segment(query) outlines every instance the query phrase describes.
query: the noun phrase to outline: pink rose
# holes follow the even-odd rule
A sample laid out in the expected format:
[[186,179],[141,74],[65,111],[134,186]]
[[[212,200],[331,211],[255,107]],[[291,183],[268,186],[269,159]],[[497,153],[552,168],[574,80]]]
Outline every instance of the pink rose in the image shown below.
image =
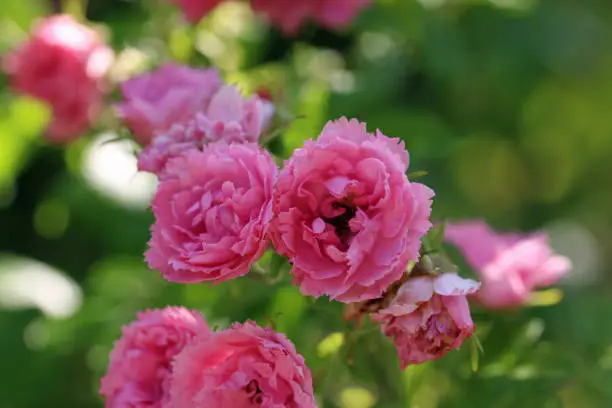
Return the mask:
[[175,376],[172,384],[170,408],[246,408],[251,407],[274,408],[316,408],[313,393],[311,373],[302,356],[297,353],[294,346],[283,334],[277,333],[269,328],[261,328],[252,321],[244,324],[234,324],[230,329],[214,333],[187,347],[177,356],[174,368]]
[[253,263],[262,256],[268,245],[267,231],[272,214],[271,202],[273,186],[278,169],[267,152],[252,143],[238,144],[212,143],[204,151],[192,150],[169,162],[152,203],[155,221],[152,227],[152,237],[145,258],[151,268],[159,270],[168,281],[185,283],[208,282],[219,283],[246,274]]
[[420,239],[431,226],[429,219],[433,191],[421,184],[409,182],[406,173],[410,159],[402,141],[386,137],[379,131],[375,134],[368,134],[364,123],[344,118],[326,125],[317,141],[307,141],[303,148],[296,150],[279,175],[274,194],[274,219],[269,233],[278,252],[289,258],[293,265],[292,273],[303,294],[317,297],[323,295],[346,303],[378,298],[389,285],[401,277],[410,261],[419,258]]
[[222,0],[168,0],[172,3],[179,6],[182,10],[185,16],[188,21],[194,24],[199,22],[202,18],[213,10]]
[[567,258],[553,253],[549,245],[547,235],[543,233],[524,235],[513,233],[495,233],[482,221],[468,221],[461,223],[448,223],[445,230],[445,239],[460,249],[467,261],[478,273],[482,281],[482,287],[477,296],[483,305],[489,308],[510,308],[519,307],[526,304],[532,292],[537,289],[554,284],[571,269],[571,261]]
[[77,22],[69,15],[54,15],[43,20],[34,27],[29,40],[3,59],[3,68],[9,77],[10,84],[15,91],[30,95],[47,103],[52,111],[52,120],[47,131],[47,139],[54,143],[69,143],[86,131],[99,113],[103,102],[102,79],[112,62],[113,56],[112,50],[104,45],[95,31]]
[[124,101],[117,105],[118,112],[133,133],[138,142],[144,145],[149,144],[156,133],[168,131],[175,124],[185,123],[194,117],[196,113],[205,110],[214,94],[223,85],[217,69],[197,69],[172,63],[168,63],[163,65],[156,71],[137,76],[122,83],[120,88]]
[[469,279],[464,279],[453,273],[447,273],[437,277],[423,276],[411,278],[401,286],[391,304],[372,316],[373,320],[382,323],[382,330],[388,337],[393,337],[400,359],[402,370],[412,364],[418,364],[440,358],[449,351],[460,347],[464,339],[468,338],[474,330],[466,295],[475,292],[479,287],[479,283]]
[[167,405],[172,376],[172,363],[175,356],[198,334],[205,337],[210,336],[210,329],[200,314],[181,307],[168,307],[161,310],[150,310],[138,314],[138,319],[123,328],[121,337],[116,343],[110,355],[110,361],[106,375],[101,380],[100,394],[105,398],[105,408],[161,408]]
[[308,20],[314,20],[318,23],[326,27],[333,29],[341,29],[350,24],[360,10],[368,6],[373,1],[369,0],[302,0],[294,2],[288,8],[286,0],[250,0],[254,10],[263,14],[275,25],[281,29],[287,34],[292,35],[296,34],[302,24]]
[[195,118],[183,125],[175,125],[169,130],[155,136],[151,142],[138,156],[138,166],[140,170],[160,174],[163,170],[168,160],[194,148],[201,148],[202,145],[217,141],[232,142],[257,142],[264,129],[269,123],[274,112],[274,105],[255,96],[248,99],[243,99],[238,89],[231,86],[223,86],[213,97],[205,111],[196,114]]

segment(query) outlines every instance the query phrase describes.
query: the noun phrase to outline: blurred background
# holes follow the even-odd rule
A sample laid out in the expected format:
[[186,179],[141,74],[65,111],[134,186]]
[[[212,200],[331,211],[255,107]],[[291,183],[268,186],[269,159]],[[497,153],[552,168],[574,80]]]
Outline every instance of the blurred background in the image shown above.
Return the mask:
[[[350,29],[337,33],[307,25],[297,37],[288,39],[252,14],[247,3],[225,2],[195,28],[182,22],[179,10],[160,0],[63,0],[65,10],[95,22],[118,54],[110,78],[117,82],[169,60],[200,66],[217,65],[228,82],[236,82],[248,93],[267,87],[283,107],[301,116],[271,148],[285,158],[306,139],[316,137],[325,122],[343,115],[359,118],[388,135],[405,139],[411,155],[411,171],[429,171],[421,180],[436,190],[435,217],[454,219],[484,217],[498,229],[548,230],[555,250],[571,258],[575,267],[559,288],[564,292],[544,294],[533,306],[513,312],[492,313],[474,309],[477,332],[484,349],[476,363],[471,343],[437,361],[400,371],[394,347],[372,326],[347,337],[341,305],[302,297],[287,279],[272,288],[245,278],[215,287],[169,284],[142,262],[153,214],[146,210],[156,182],[137,171],[132,145],[124,141],[104,143],[114,137],[109,113],[98,128],[67,148],[51,147],[40,138],[48,116],[45,108],[31,100],[11,94],[0,76],[0,408],[64,407],[103,407],[97,392],[113,342],[138,310],[177,303],[201,310],[213,326],[253,318],[262,324],[272,320],[296,345],[313,371],[320,407],[359,408],[504,408],[602,408],[612,406],[612,114],[612,2],[608,0],[380,0],[360,15]],[[0,52],[6,52],[24,39],[33,21],[51,12],[52,0],[2,0],[0,7]],[[263,260],[286,272],[287,268],[268,254]],[[347,354],[350,341],[357,341],[348,364]]]

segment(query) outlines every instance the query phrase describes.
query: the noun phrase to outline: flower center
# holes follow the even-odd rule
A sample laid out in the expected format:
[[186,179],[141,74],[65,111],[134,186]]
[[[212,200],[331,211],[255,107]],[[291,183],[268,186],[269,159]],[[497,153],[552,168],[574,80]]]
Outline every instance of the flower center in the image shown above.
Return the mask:
[[263,402],[263,393],[259,387],[257,380],[252,380],[245,386],[245,390],[248,396],[250,402],[254,405],[261,405]]
[[349,224],[350,220],[354,218],[356,214],[356,209],[350,203],[344,202],[345,203],[336,202],[332,204],[333,208],[340,210],[341,209],[345,210],[340,215],[330,218],[323,218],[324,221],[334,227],[335,232],[343,246],[349,246],[351,240],[355,234],[351,229]]
[[432,350],[438,351],[444,350],[453,343],[459,335],[459,329],[451,317],[444,314],[439,314],[435,316],[432,316],[428,321],[425,328],[425,337],[429,339]]

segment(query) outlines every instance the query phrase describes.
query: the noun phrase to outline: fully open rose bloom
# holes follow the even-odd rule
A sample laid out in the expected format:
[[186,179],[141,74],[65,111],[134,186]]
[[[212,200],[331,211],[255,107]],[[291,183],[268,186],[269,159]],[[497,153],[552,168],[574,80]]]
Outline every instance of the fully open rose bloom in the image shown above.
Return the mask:
[[406,173],[410,160],[402,142],[386,137],[379,131],[375,134],[368,134],[365,124],[343,118],[326,125],[317,141],[307,141],[303,148],[296,150],[279,176],[274,195],[274,218],[271,229],[271,237],[278,252],[289,258],[293,265],[292,273],[303,294],[314,296],[326,295],[343,302],[356,302],[379,297],[387,287],[401,277],[410,261],[418,258],[421,238],[430,227],[429,219],[433,191],[421,184],[409,182]]
[[509,308],[518,307],[527,303],[532,292],[537,289],[554,284],[572,267],[568,258],[555,254],[549,246],[548,237],[545,233],[539,233],[524,235],[513,233],[495,233],[482,221],[467,221],[462,223],[448,223],[445,230],[445,239],[459,248],[467,261],[478,273],[482,282],[482,288],[476,295],[483,305],[490,308]]
[[139,313],[137,320],[124,327],[121,338],[117,341],[110,355],[110,361],[106,375],[102,378],[100,393],[105,399],[105,408],[161,408],[167,406],[172,375],[172,360],[197,335],[204,337],[211,335],[207,324],[198,312],[179,307],[168,307],[160,310],[152,310]]
[[75,21],[70,15],[54,15],[43,20],[36,25],[27,41],[3,59],[3,67],[8,76],[12,88],[19,92],[30,95],[47,103],[52,111],[52,120],[47,131],[48,140],[55,143],[67,143],[78,137],[89,128],[92,122],[101,110],[103,96],[101,80],[112,62],[113,56],[112,50],[103,44],[101,39],[95,31]]
[[175,375],[171,390],[170,408],[246,408],[250,407],[273,408],[315,408],[311,374],[302,356],[297,353],[294,346],[283,334],[277,333],[269,328],[262,328],[251,321],[244,324],[235,324],[228,330],[213,333],[188,347],[177,357],[174,369]]
[[313,20],[322,25],[332,29],[338,29],[346,27],[353,20],[360,10],[369,5],[373,1],[369,0],[303,0],[291,2],[291,6],[289,8],[286,0],[252,0],[251,3],[254,10],[263,14],[275,25],[279,27],[287,34],[295,34],[303,23],[309,20]]
[[460,347],[464,339],[468,338],[474,331],[474,325],[470,313],[466,295],[473,293],[479,288],[479,283],[468,279],[464,279],[453,273],[447,273],[436,277],[430,276],[422,276],[411,278],[400,287],[396,296],[388,307],[371,316],[373,320],[382,323],[383,332],[388,336],[393,338],[399,355],[402,369],[412,364],[418,364],[440,358],[449,351]]
[[273,186],[278,168],[266,151],[251,143],[229,145],[221,142],[208,145],[203,151],[192,150],[170,161],[152,203],[155,219],[146,259],[150,267],[159,270],[168,281],[187,283],[206,282],[218,283],[246,274],[252,264],[262,256],[269,242],[267,232],[272,215],[271,203]]
[[175,4],[179,6],[182,10],[185,16],[188,21],[195,24],[207,14],[213,10],[222,0],[169,0],[170,2]]
[[177,124],[167,131],[156,135],[151,142],[138,156],[138,168],[142,171],[146,171],[158,174],[162,172],[169,159],[180,155],[184,152],[217,141],[223,141],[228,143],[257,142],[263,131],[270,121],[274,112],[274,106],[270,103],[261,99],[257,96],[253,96],[247,99],[243,98],[239,90],[232,86],[223,86],[213,97],[205,111],[196,114],[195,118],[183,125]]
[[193,118],[197,113],[206,109],[213,96],[222,85],[221,77],[216,69],[198,69],[167,62],[155,71],[134,77],[122,83],[120,88],[124,101],[117,105],[118,112],[133,134],[137,141],[143,145],[149,144],[156,133],[168,131],[174,124],[185,123]]

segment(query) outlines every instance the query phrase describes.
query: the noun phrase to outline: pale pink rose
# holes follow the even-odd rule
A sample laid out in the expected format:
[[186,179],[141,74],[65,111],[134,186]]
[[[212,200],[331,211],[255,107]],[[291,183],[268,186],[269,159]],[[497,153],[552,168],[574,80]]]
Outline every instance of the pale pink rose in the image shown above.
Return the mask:
[[110,359],[106,375],[101,380],[100,394],[105,398],[105,408],[161,408],[167,406],[172,378],[172,364],[174,357],[198,335],[204,337],[210,336],[210,330],[204,319],[198,312],[179,307],[169,307],[159,310],[151,310],[139,313],[137,320],[124,327],[121,338],[117,341],[110,355]]
[[145,145],[149,144],[155,134],[168,131],[173,125],[185,123],[195,117],[196,113],[206,110],[213,96],[223,85],[217,69],[197,69],[173,63],[166,63],[155,71],[137,76],[122,83],[120,88],[124,101],[117,105],[119,114],[140,144]]
[[46,138],[53,143],[69,143],[86,132],[101,110],[103,99],[102,79],[112,62],[113,56],[112,50],[103,44],[101,39],[95,31],[77,22],[69,15],[54,15],[39,22],[34,28],[29,39],[15,50],[3,58],[3,68],[9,77],[10,85],[15,91],[32,96],[48,104],[52,112],[52,120],[47,131]]
[[250,407],[273,408],[316,408],[314,399],[311,374],[302,356],[298,354],[294,346],[283,334],[277,333],[269,328],[261,328],[252,321],[244,324],[235,324],[228,330],[213,333],[211,336],[203,338],[186,348],[177,356],[174,368],[175,375],[171,390],[170,408],[246,408]]
[[477,295],[482,304],[489,308],[510,308],[519,307],[527,303],[533,291],[557,283],[571,268],[571,262],[568,258],[555,254],[550,247],[547,234],[541,232],[533,234],[499,233],[493,232],[484,221],[467,221],[460,223],[448,223],[445,230],[445,239],[457,247],[463,254],[468,262],[478,273],[482,282],[482,288]]
[[379,131],[375,134],[367,133],[365,124],[344,118],[326,125],[317,141],[307,141],[285,164],[276,185],[274,199],[274,217],[270,234],[277,251],[290,259],[293,266],[292,273],[303,294],[317,297],[323,295],[344,302],[356,302],[379,297],[389,285],[401,277],[410,261],[418,259],[421,238],[431,226],[429,219],[433,191],[421,184],[409,182],[406,173],[410,159],[402,141],[386,137]]
[[142,150],[138,157],[138,170],[161,174],[168,160],[194,148],[200,148],[204,145],[212,142],[221,141],[229,143],[257,142],[263,131],[269,123],[274,112],[274,105],[255,96],[245,99],[241,95],[239,90],[232,86],[224,86],[214,95],[207,108],[202,112],[196,114],[195,118],[182,125],[175,125],[169,130],[155,136],[149,145]]
[[342,29],[349,25],[360,11],[371,4],[373,0],[303,0],[292,2],[289,8],[285,0],[250,0],[254,10],[265,15],[271,23],[277,26],[287,34],[292,35],[296,34],[303,23],[310,20],[314,20],[319,24],[328,28],[335,29]]
[[268,246],[269,240],[267,232],[272,215],[271,203],[273,186],[278,169],[267,152],[254,144],[228,144],[220,142],[208,145],[203,151],[191,150],[169,162],[152,203],[155,221],[152,227],[152,237],[145,258],[151,268],[159,270],[168,281],[185,283],[206,282],[219,283],[246,274],[253,263],[261,257]]
[[373,321],[382,323],[382,329],[385,335],[393,338],[399,355],[402,369],[412,364],[417,364],[440,358],[449,351],[460,347],[464,339],[468,338],[474,331],[474,325],[472,321],[466,296],[478,290],[480,284],[470,279],[464,279],[453,273],[447,273],[436,277],[430,276],[422,276],[411,278],[401,286],[391,304],[372,316]]
[[180,7],[184,14],[186,19],[190,22],[194,24],[199,22],[202,18],[213,10],[217,5],[224,0],[168,0],[172,3]]

